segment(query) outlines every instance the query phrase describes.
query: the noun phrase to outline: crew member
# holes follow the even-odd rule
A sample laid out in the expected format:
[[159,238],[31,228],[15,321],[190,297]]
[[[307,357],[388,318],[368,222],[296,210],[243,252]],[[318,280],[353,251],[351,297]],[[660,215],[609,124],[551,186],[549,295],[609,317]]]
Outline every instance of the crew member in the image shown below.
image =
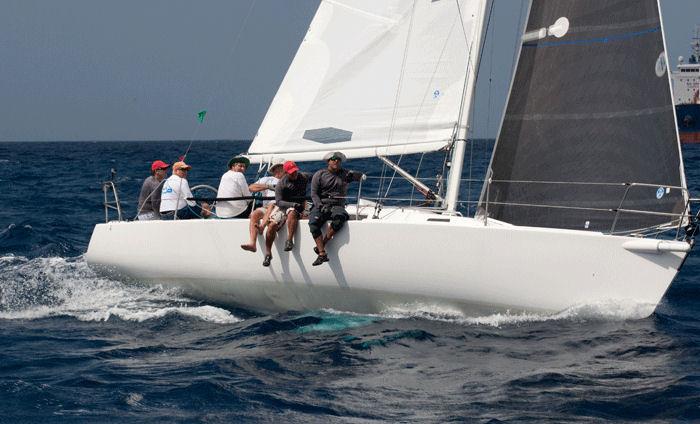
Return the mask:
[[168,169],[170,165],[160,160],[155,160],[151,166],[151,175],[144,180],[140,193],[138,201],[138,205],[137,220],[160,220],[161,189],[161,185],[166,175]]
[[291,251],[294,246],[293,239],[297,226],[298,221],[304,209],[305,199],[307,186],[310,179],[309,174],[299,172],[298,166],[292,161],[288,161],[284,163],[284,174],[277,184],[275,191],[275,204],[272,212],[270,216],[270,221],[266,235],[266,255],[263,265],[268,267],[272,258],[271,251],[272,245],[276,237],[277,231],[283,226],[286,220],[287,226],[287,239],[285,243],[284,251]]
[[217,193],[217,197],[222,198],[243,198],[243,199],[224,201],[218,201],[216,205],[216,213],[219,218],[248,218],[251,211],[250,205],[252,200],[244,198],[251,196],[251,192],[245,178],[244,172],[250,164],[249,159],[243,156],[235,156],[228,163],[228,171],[222,175]]
[[161,192],[161,200],[160,211],[162,219],[174,219],[174,214],[179,219],[193,219],[208,216],[208,205],[203,204],[201,208],[197,205],[195,201],[186,199],[193,197],[187,178],[191,166],[182,161],[174,163],[172,167],[173,171],[171,176],[164,182]]
[[274,188],[284,173],[283,164],[283,160],[278,161],[273,161],[270,171],[272,175],[264,176],[248,187],[250,192],[262,192],[263,197],[266,198],[262,203],[261,207],[255,209],[250,215],[249,233],[250,237],[249,242],[241,245],[241,249],[256,253],[256,241],[258,233],[262,234],[263,230],[268,223],[275,203],[274,199],[267,199],[274,198],[275,194]]
[[[345,198],[347,194],[348,184],[353,181],[360,181],[363,177],[363,173],[342,169],[342,163],[346,158],[342,152],[333,152],[325,155],[324,159],[328,164],[327,168],[317,171],[313,176],[311,183],[311,195],[313,206],[309,220],[309,227],[316,244],[314,250],[318,256],[312,265],[317,266],[329,260],[325,248],[327,244],[342,227],[349,217],[345,209]],[[324,237],[321,227],[330,220],[330,225]]]

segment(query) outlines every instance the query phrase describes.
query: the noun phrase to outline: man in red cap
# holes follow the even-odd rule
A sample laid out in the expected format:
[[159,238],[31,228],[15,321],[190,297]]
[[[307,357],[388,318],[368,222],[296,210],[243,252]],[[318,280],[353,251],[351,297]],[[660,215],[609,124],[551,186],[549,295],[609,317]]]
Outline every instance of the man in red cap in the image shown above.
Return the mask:
[[275,206],[270,216],[270,221],[266,235],[266,254],[263,266],[269,266],[272,258],[271,251],[272,245],[276,237],[277,231],[283,226],[286,220],[287,226],[287,237],[284,249],[286,251],[291,251],[294,246],[293,240],[299,219],[304,209],[307,186],[311,175],[300,172],[298,166],[292,161],[286,161],[283,166],[284,174],[280,179],[275,188]]
[[161,186],[166,174],[166,172],[170,165],[160,160],[155,160],[151,166],[151,176],[145,179],[142,186],[138,201],[138,205],[137,220],[156,220],[160,219]]

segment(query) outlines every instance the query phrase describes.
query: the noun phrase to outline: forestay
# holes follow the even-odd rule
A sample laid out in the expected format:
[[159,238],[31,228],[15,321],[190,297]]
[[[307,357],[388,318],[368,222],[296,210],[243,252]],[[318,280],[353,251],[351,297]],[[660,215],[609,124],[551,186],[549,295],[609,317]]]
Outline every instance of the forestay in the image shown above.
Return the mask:
[[[672,103],[661,24],[657,0],[533,0],[527,28],[506,112],[492,160],[491,168],[493,181],[482,194],[481,207],[488,210],[489,216],[512,224],[609,232],[628,232],[674,222],[672,215],[685,211],[685,183]],[[560,18],[568,19],[568,26],[560,27],[558,36],[544,36]]]
[[479,48],[472,43],[480,26],[475,22],[483,11],[485,0],[323,0],[248,152],[253,162],[267,162],[276,157],[298,160],[318,160],[328,151],[341,150],[350,158],[413,153],[437,150],[449,144],[455,132],[471,53],[473,58]]

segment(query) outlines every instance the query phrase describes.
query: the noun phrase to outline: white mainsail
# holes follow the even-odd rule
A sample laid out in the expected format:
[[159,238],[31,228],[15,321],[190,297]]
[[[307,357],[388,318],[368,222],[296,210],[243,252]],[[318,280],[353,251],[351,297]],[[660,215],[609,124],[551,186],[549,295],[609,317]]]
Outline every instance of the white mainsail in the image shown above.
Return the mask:
[[323,0],[299,49],[248,152],[253,162],[268,162],[277,157],[298,160],[318,160],[328,151],[341,150],[350,158],[423,152],[441,149],[450,143],[456,130],[471,53],[473,57],[480,34],[485,0]]

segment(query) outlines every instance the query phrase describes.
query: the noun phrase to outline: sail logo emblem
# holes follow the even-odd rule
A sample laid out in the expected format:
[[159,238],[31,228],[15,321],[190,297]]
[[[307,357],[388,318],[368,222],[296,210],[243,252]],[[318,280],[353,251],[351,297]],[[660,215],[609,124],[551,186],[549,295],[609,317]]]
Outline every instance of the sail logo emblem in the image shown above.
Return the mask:
[[656,197],[657,199],[661,199],[664,195],[666,190],[662,187],[659,187],[656,192]]
[[656,62],[655,69],[656,75],[659,77],[663,77],[663,76],[666,72],[667,65],[666,67],[665,53],[661,52]]
[[164,187],[162,191],[162,194],[172,193],[173,191],[171,187],[167,186],[168,187]]

